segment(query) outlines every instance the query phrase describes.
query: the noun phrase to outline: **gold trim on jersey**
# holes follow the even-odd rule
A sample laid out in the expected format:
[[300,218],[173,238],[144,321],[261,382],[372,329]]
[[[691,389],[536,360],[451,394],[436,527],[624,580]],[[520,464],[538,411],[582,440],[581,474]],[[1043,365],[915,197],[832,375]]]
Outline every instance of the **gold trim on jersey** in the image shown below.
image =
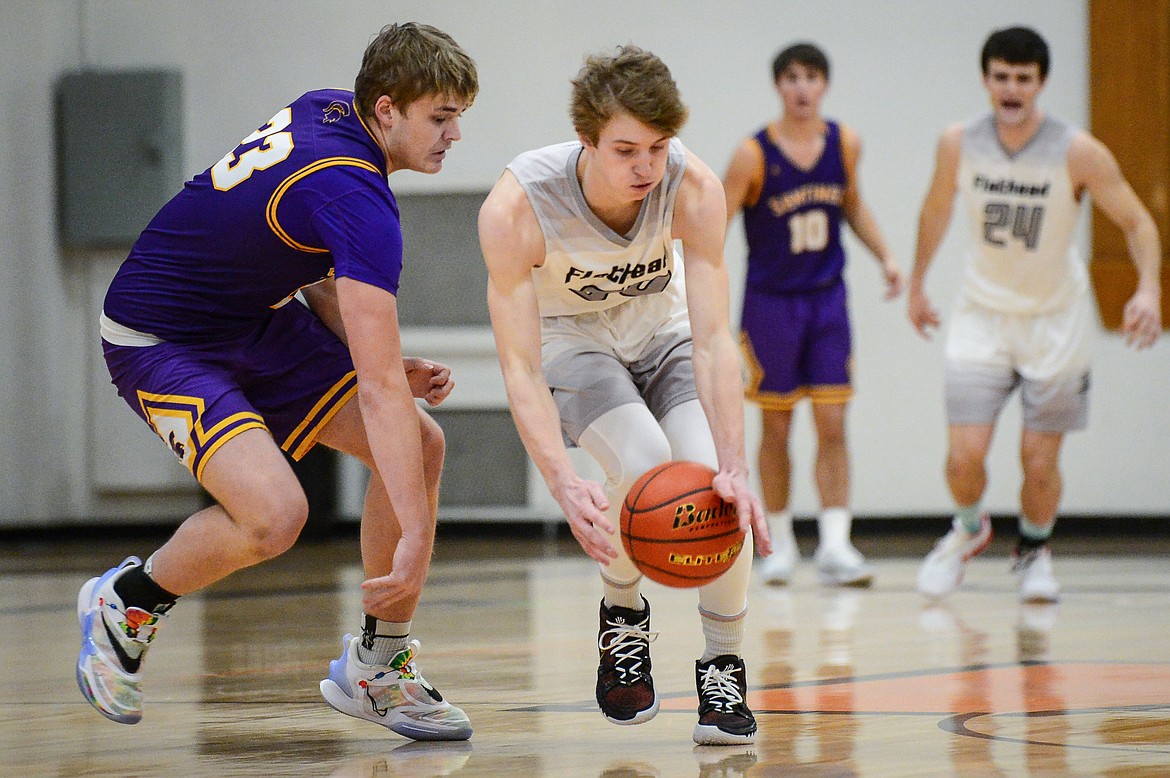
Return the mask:
[[212,454],[226,442],[247,429],[268,429],[262,417],[255,412],[245,411],[234,414],[220,421],[208,430],[203,429],[202,419],[205,409],[204,398],[184,395],[157,394],[138,390],[137,396],[145,418],[153,431],[166,443],[195,478],[202,483],[202,473]]
[[[356,371],[350,371],[332,386],[313,407],[303,420],[287,437],[281,445],[282,450],[288,451],[295,461],[300,459],[315,445],[317,437],[324,427],[357,392]],[[319,415],[324,408],[329,408],[324,415]],[[302,439],[297,443],[298,437]]]
[[[381,149],[381,145],[370,128],[367,124],[356,103],[356,95],[352,101],[355,116],[372,141]],[[382,174],[387,175],[383,169]]]
[[335,268],[331,267],[326,276],[322,278],[303,285],[298,288],[281,300],[274,304],[268,306],[270,309],[275,310],[280,308],[291,302],[301,290],[306,288],[331,279],[335,278]]
[[250,429],[257,429],[268,430],[267,426],[258,415],[245,412],[230,417],[219,424],[213,429],[218,430],[232,423],[238,423],[242,419],[253,419],[232,428],[204,451],[196,455],[199,461],[193,474],[200,483],[202,483],[202,474],[206,465],[210,460],[211,456],[224,444],[239,434]]
[[739,337],[740,347],[746,361],[748,373],[745,389],[745,396],[752,397],[758,394],[759,385],[762,381],[764,374],[763,368],[756,357],[753,348],[746,332],[741,332]]
[[786,393],[762,392],[754,390],[745,391],[745,397],[765,411],[792,411],[801,400],[807,398],[815,405],[835,405],[848,403],[854,394],[850,385],[817,385],[815,386],[803,386]]
[[[845,404],[851,400],[854,392],[850,384],[837,384],[801,386],[789,392],[781,393],[759,390],[766,371],[755,355],[747,333],[740,332],[740,346],[745,358],[748,373],[744,396],[763,410],[770,411],[791,411],[803,399],[807,397],[813,404]],[[852,375],[852,355],[847,362],[847,372]]]
[[311,253],[328,253],[328,248],[313,247],[298,243],[280,226],[277,216],[279,201],[291,186],[310,174],[329,167],[344,165],[355,166],[382,175],[383,171],[368,161],[357,158],[345,157],[332,157],[318,160],[287,177],[274,191],[266,207],[266,220],[271,230],[286,244],[296,250]]
[[811,401],[815,404],[843,404],[850,401],[854,393],[851,385],[817,385],[804,388]]

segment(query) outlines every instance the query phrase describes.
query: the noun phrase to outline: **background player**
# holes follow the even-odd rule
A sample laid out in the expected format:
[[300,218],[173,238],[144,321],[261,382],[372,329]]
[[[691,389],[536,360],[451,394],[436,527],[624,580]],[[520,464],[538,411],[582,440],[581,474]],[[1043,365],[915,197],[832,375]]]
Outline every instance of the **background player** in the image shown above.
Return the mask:
[[812,43],[797,43],[782,50],[773,61],[773,80],[782,104],[782,116],[743,142],[734,155],[724,179],[729,222],[742,209],[749,252],[742,318],[742,341],[752,375],[746,393],[762,410],[762,436],[758,458],[759,474],[775,553],[759,566],[766,582],[787,584],[799,559],[789,506],[791,466],[788,442],[794,406],[809,397],[817,440],[815,481],[821,505],[818,523],[819,542],[814,557],[820,580],[831,585],[869,585],[874,571],[851,543],[850,466],[846,435],[847,405],[852,395],[850,372],[851,337],[843,272],[845,259],[840,230],[843,219],[880,262],[888,300],[898,296],[904,283],[901,270],[889,252],[874,217],[861,196],[858,180],[861,139],[850,127],[823,118],[819,110],[829,82],[829,62],[823,51]]
[[[511,410],[525,445],[583,549],[602,565],[597,701],[605,717],[616,724],[638,724],[655,716],[660,702],[651,677],[649,603],[640,593],[641,576],[614,535],[622,499],[640,474],[669,459],[697,460],[716,468],[715,489],[738,508],[742,528],[752,530],[763,554],[769,550],[762,508],[748,487],[738,355],[728,324],[728,280],[723,260],[724,204],[719,178],[675,138],[688,114],[666,65],[654,55],[629,45],[612,56],[590,56],[572,84],[571,115],[579,140],[523,153],[509,164],[480,211],[480,238],[489,276],[489,308]],[[741,652],[752,553],[750,534],[743,554],[723,577],[699,589],[699,609],[706,650],[695,666],[700,705],[694,740],[702,745],[751,742],[757,727],[746,702],[746,671]],[[565,439],[589,451],[606,473],[605,487],[577,476],[567,455]],[[683,261],[675,256],[673,240],[682,240]]]
[[918,591],[933,598],[951,593],[961,581],[967,562],[990,543],[992,528],[980,505],[987,479],[985,464],[998,414],[1018,386],[1023,407],[1019,539],[1012,559],[1022,601],[1053,601],[1060,596],[1048,545],[1055,523],[1062,489],[1059,456],[1064,434],[1087,426],[1091,332],[1095,325],[1084,264],[1078,257],[1073,240],[1085,192],[1123,232],[1139,276],[1137,290],[1125,306],[1123,326],[1127,341],[1140,349],[1151,345],[1161,333],[1160,245],[1154,221],[1123,177],[1110,151],[1091,135],[1044,113],[1036,104],[1050,68],[1047,43],[1032,29],[1016,27],[993,32],[981,53],[983,83],[991,102],[991,113],[945,130],[938,144],[934,174],[921,211],[914,268],[910,280],[908,314],[912,325],[925,337],[941,321],[925,292],[925,276],[949,223],[956,192],[961,197],[970,225],[967,271],[955,303],[945,345],[949,450],[945,474],[956,508],[951,530],[926,557],[917,576]]
[[[402,356],[396,307],[403,246],[397,206],[385,176],[401,169],[437,173],[450,146],[460,138],[459,119],[479,91],[475,63],[448,35],[426,25],[402,24],[386,26],[366,49],[354,89],[309,91],[282,110],[165,205],[142,234],[107,291],[101,325],[105,357],[119,394],[168,444],[217,502],[187,519],[143,565],[134,556],[84,585],[78,598],[83,640],[76,673],[83,694],[107,718],[132,725],[142,717],[141,663],[156,632],[178,597],[203,588],[239,569],[276,556],[292,546],[307,518],[307,499],[280,449],[298,459],[317,442],[358,457],[372,470],[361,526],[364,620],[361,638],[345,637],[343,652],[320,687],[330,706],[416,739],[467,739],[471,723],[418,675],[410,626],[431,559],[444,440],[441,431],[411,397],[439,404],[452,389],[448,368]],[[309,307],[293,299],[300,289]]]

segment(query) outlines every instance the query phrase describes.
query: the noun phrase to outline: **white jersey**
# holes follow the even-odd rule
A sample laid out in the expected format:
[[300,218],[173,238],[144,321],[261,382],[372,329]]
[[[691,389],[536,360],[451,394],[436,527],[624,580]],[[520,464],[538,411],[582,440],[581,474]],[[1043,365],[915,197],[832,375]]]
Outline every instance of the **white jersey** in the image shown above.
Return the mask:
[[670,139],[665,177],[643,201],[636,222],[627,235],[620,235],[603,223],[588,206],[575,170],[584,146],[579,142],[570,142],[541,148],[519,155],[507,166],[525,191],[544,235],[545,257],[543,265],[532,270],[540,314],[544,318],[596,313],[638,301],[646,318],[661,320],[680,310],[685,311],[685,291],[681,263],[674,251],[671,228],[675,200],[686,166],[685,150],[680,140]]
[[1069,306],[1088,291],[1087,272],[1073,242],[1081,210],[1068,171],[1068,149],[1076,130],[1062,121],[1047,116],[1026,146],[1010,156],[1004,149],[996,131],[993,114],[970,122],[963,130],[957,185],[968,216],[972,244],[961,292],[968,300],[996,312],[1021,315],[1043,314]]

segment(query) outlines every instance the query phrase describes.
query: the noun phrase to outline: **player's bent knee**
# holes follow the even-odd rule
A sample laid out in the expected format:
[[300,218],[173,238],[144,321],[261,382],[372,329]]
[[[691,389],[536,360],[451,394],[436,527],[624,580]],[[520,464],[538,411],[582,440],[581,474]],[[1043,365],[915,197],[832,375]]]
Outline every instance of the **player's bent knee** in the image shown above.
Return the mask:
[[304,494],[298,490],[296,494],[290,494],[267,502],[262,515],[248,524],[249,541],[253,555],[261,559],[270,559],[280,555],[292,548],[298,538],[308,519],[308,503]]

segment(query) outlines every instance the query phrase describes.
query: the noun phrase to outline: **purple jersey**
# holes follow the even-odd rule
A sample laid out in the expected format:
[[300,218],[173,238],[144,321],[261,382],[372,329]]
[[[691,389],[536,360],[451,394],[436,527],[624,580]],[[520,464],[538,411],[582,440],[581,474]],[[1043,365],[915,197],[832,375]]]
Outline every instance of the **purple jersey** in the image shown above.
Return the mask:
[[840,236],[843,198],[846,184],[846,174],[841,152],[839,127],[835,122],[826,122],[825,144],[820,159],[808,170],[794,164],[770,138],[766,128],[754,136],[763,151],[765,172],[761,193],[756,203],[743,209],[745,231],[749,250],[746,281],[748,287],[761,292],[784,294],[807,292],[828,287],[841,281],[845,258]]
[[217,163],[193,179],[151,220],[112,282],[104,302],[104,313],[117,324],[172,342],[203,342],[230,337],[258,323],[292,298],[298,289],[333,275],[356,279],[397,294],[403,249],[397,204],[387,182],[385,156],[355,109],[352,92],[341,90],[310,91],[283,109]]

